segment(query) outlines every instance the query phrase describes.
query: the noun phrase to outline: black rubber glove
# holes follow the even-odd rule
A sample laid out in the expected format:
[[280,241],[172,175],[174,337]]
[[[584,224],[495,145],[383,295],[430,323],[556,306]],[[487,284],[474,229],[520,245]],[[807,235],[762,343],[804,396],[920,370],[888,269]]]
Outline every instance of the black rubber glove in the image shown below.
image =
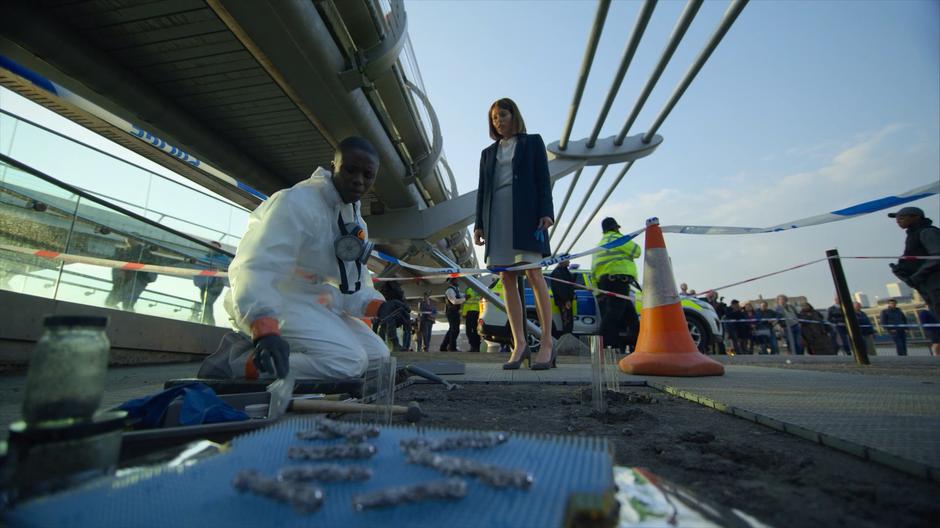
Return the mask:
[[381,323],[396,325],[402,325],[410,320],[410,309],[408,305],[399,300],[389,300],[380,305],[377,315]]
[[259,338],[255,343],[255,353],[253,359],[255,367],[261,372],[270,373],[274,373],[278,379],[286,377],[289,371],[289,359],[290,346],[284,339],[277,335],[269,335]]

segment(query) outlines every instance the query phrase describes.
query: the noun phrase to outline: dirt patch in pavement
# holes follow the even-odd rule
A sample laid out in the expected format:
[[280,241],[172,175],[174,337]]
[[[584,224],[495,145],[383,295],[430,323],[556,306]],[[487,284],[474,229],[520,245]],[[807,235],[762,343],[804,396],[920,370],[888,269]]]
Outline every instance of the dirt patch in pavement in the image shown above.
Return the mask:
[[521,384],[465,384],[461,390],[445,391],[441,385],[416,384],[401,389],[395,397],[399,402],[418,401],[428,416],[422,421],[427,426],[603,437],[613,443],[617,465],[645,467],[705,498],[746,512],[773,526],[940,526],[939,485],[675,397],[647,387],[625,387],[620,395],[610,395],[608,412],[599,415],[592,410],[590,389],[580,386]]

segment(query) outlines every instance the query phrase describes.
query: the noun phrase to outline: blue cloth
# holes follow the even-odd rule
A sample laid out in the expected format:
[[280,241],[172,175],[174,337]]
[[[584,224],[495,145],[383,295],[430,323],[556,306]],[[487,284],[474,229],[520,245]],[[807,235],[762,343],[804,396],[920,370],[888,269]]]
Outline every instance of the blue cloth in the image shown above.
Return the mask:
[[127,401],[120,405],[119,409],[127,411],[128,417],[137,429],[146,429],[160,427],[167,409],[172,402],[182,395],[183,399],[179,417],[180,424],[184,426],[233,421],[243,421],[249,418],[245,412],[235,409],[223,401],[207,385],[200,383],[191,383],[165,390],[159,393]]

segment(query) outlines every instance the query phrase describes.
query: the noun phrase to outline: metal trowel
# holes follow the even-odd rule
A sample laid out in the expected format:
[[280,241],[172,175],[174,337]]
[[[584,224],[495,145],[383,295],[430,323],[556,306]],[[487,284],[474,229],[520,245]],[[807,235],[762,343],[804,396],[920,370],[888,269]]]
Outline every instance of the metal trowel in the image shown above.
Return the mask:
[[277,419],[284,415],[287,410],[292,398],[295,384],[295,378],[293,373],[289,373],[286,377],[277,379],[266,387],[266,391],[270,394],[270,399],[267,419]]

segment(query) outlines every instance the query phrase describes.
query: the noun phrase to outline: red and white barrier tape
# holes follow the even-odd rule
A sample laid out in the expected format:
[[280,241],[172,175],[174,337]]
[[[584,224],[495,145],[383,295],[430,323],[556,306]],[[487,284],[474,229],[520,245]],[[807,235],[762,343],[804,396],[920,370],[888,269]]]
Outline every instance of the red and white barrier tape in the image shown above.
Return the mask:
[[708,289],[696,294],[698,296],[704,296],[710,292],[717,291],[731,287],[736,286],[772,276],[804,267],[831,259],[879,259],[902,260],[940,260],[940,256],[897,256],[893,257],[883,256],[848,256],[828,257],[829,256],[803,263],[776,271],[740,281],[714,288]]
[[[131,271],[140,271],[185,277],[203,276],[228,277],[227,272],[215,270],[186,268],[182,268],[113,260],[23,247],[0,244],[0,249],[12,252],[53,260],[58,260],[68,263],[81,263]],[[830,259],[825,257],[769,273],[718,287],[705,290],[696,296],[702,296],[708,293],[751,282],[818,263]],[[393,281],[417,281],[445,277],[449,278],[467,275],[479,275],[479,273],[467,272],[411,277],[389,277],[373,278],[376,282]],[[839,256],[843,259],[881,259],[904,260],[938,260],[940,256],[902,256],[898,257],[878,256]],[[599,294],[632,300],[629,296],[554,278],[546,275],[546,279],[564,283]]]
[[69,264],[74,263],[81,263],[122,270],[150,272],[161,274],[185,277],[203,276],[214,277],[228,277],[227,272],[215,270],[202,269],[182,268],[121,261],[50,251],[6,245],[0,245],[0,249],[8,251],[42,258],[50,260],[58,260]]
[[844,256],[840,255],[839,257],[827,257],[827,258],[837,259],[835,258],[844,259],[877,259],[900,260],[940,260],[940,256]]
[[635,299],[631,296],[591,287],[584,285],[548,276],[543,277],[547,280],[559,282],[570,285],[580,289],[586,290],[605,295],[632,301]]
[[696,294],[698,296],[703,296],[711,292],[716,292],[723,289],[744,284],[775,275],[794,270],[814,264],[828,260],[825,258],[821,258],[772,272],[751,278],[714,288],[708,289]]

